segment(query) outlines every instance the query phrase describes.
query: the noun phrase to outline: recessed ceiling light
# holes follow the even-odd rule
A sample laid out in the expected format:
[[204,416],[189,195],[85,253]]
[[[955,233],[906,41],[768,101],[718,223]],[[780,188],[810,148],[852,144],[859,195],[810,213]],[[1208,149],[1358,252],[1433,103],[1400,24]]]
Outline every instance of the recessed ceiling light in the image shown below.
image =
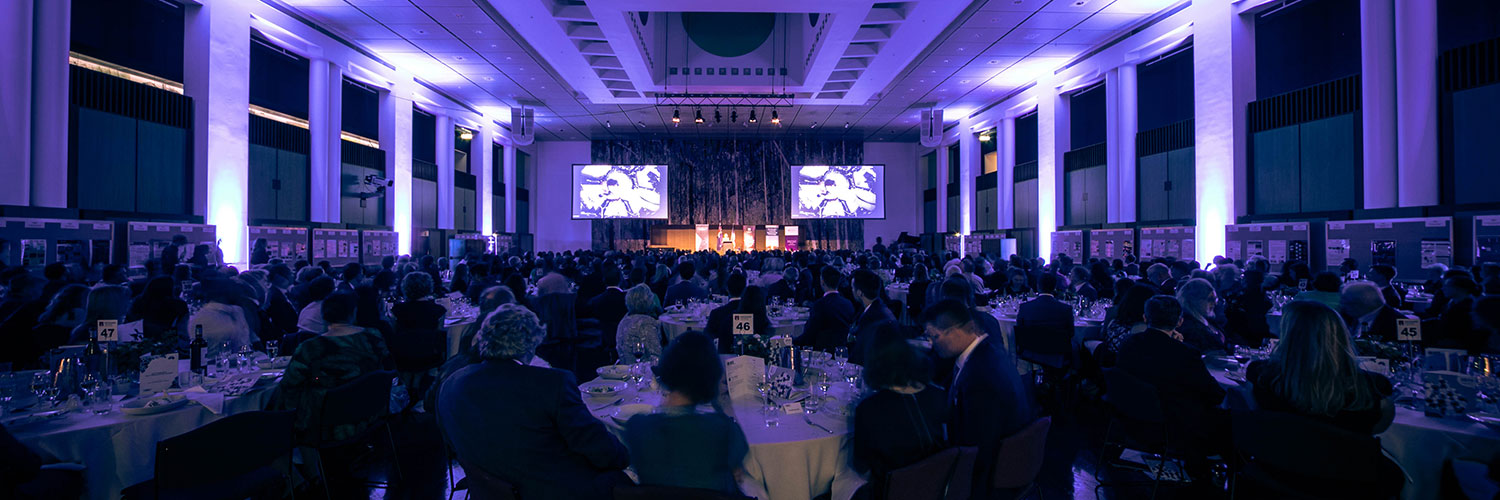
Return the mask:
[[966,79],[959,82],[962,84],[967,84],[971,82],[971,80]]
[[483,76],[485,77],[481,77],[486,81],[493,81],[494,79],[493,77],[487,76]]
[[424,29],[418,29],[414,31],[418,34],[427,34],[427,31]]
[[987,64],[996,65],[994,64],[999,64],[999,60],[993,59],[988,61],[987,60]]

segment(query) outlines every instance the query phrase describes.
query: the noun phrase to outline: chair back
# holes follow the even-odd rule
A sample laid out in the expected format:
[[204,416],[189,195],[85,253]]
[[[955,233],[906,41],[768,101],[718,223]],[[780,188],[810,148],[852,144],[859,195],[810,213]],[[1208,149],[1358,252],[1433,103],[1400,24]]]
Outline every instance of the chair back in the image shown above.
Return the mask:
[[320,421],[317,427],[317,439],[321,440],[325,436],[335,427],[341,425],[360,425],[390,414],[390,394],[392,382],[396,375],[395,371],[382,370],[364,374],[345,384],[328,390],[324,395],[320,414]]
[[1051,417],[1043,417],[1027,426],[1015,434],[1001,441],[993,474],[992,484],[994,488],[1001,489],[1021,488],[1032,483],[1040,472],[1045,452],[1045,446],[1051,423]]
[[390,353],[398,371],[405,372],[414,372],[425,371],[441,365],[447,356],[448,343],[446,330],[429,330],[425,329],[403,330],[397,329],[386,340]]
[[908,314],[914,321],[920,318],[926,306],[926,294],[929,282],[914,282],[909,285],[907,299]]
[[233,480],[269,466],[279,458],[288,456],[292,453],[295,411],[254,411],[225,417],[183,434],[157,442],[155,462],[155,484],[158,491],[186,489]]
[[752,498],[736,493],[728,493],[714,490],[693,488],[648,485],[625,485],[616,487],[613,492],[613,500],[753,500]]
[[884,498],[893,499],[929,500],[962,499],[969,498],[972,487],[974,465],[978,452],[978,447],[953,447],[941,451],[912,465],[890,471],[887,475]]
[[1018,324],[1015,328],[1015,337],[1017,349],[1020,358],[1038,364],[1052,368],[1060,368],[1068,366],[1071,361],[1072,331],[1063,332],[1051,327]]
[[1159,395],[1156,388],[1119,368],[1108,368],[1103,371],[1105,383],[1105,393],[1104,398],[1123,418],[1146,423],[1165,423],[1165,417]]
[[1232,443],[1244,463],[1243,474],[1253,486],[1268,490],[1272,495],[1288,498],[1390,498],[1400,493],[1404,482],[1404,475],[1399,467],[1383,455],[1379,440],[1367,434],[1352,432],[1337,426],[1304,416],[1281,412],[1259,410],[1231,412]]
[[460,460],[460,464],[468,481],[470,498],[477,500],[516,500],[520,498],[516,488],[513,484],[476,467],[472,467]]

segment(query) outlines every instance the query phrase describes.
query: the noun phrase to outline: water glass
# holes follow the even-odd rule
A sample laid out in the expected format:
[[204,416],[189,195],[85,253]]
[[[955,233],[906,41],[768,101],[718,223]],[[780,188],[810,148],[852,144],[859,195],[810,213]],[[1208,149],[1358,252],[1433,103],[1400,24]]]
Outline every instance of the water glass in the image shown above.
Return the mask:
[[108,383],[101,383],[90,393],[86,393],[87,401],[87,408],[96,415],[104,415],[109,413],[112,409],[113,398],[112,400],[113,391],[112,384]]
[[779,406],[766,399],[762,405],[762,412],[764,420],[764,425],[767,427],[775,427],[779,425],[779,422],[781,410]]
[[273,359],[279,356],[279,341],[275,340],[265,340],[265,346],[266,352],[269,357]]
[[15,381],[16,377],[11,373],[0,373],[0,414],[8,413],[15,395]]
[[802,402],[804,411],[808,415],[812,415],[817,413],[821,405],[823,396],[816,393],[814,393],[807,398]]

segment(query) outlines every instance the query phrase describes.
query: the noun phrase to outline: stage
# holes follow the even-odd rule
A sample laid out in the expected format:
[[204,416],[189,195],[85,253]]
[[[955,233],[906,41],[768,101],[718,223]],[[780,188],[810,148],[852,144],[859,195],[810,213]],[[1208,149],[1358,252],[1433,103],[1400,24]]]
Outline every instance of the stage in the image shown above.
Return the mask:
[[781,249],[796,251],[800,248],[800,231],[798,226],[756,225],[678,225],[674,226],[657,226],[650,228],[649,248],[660,248],[692,251],[705,250],[718,252]]

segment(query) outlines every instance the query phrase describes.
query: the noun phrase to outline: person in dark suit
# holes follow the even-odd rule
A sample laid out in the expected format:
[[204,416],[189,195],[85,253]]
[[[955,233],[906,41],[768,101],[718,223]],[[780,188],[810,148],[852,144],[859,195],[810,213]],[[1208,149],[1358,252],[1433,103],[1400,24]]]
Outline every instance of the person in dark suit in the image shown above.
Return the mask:
[[[777,271],[781,272],[781,279],[775,280],[768,285],[765,285],[763,280],[761,285],[766,287],[767,295],[773,298],[780,298],[789,301],[795,301],[797,298],[797,283],[799,272],[795,267],[789,265],[783,269]],[[762,278],[764,281],[765,277],[763,274]]]
[[287,296],[287,291],[291,286],[292,275],[290,269],[282,264],[277,264],[268,267],[268,280],[270,285],[265,306],[265,310],[269,320],[269,329],[284,335],[297,332],[298,313]]
[[710,296],[707,290],[693,281],[695,269],[691,262],[683,262],[678,265],[676,271],[681,281],[668,287],[665,292],[663,302],[667,305],[673,305],[693,299],[705,299]]
[[849,329],[849,362],[862,365],[871,345],[875,329],[886,323],[894,323],[897,319],[880,298],[882,281],[874,272],[866,269],[861,269],[854,272],[850,282],[860,311]]
[[838,287],[842,277],[839,271],[829,266],[822,266],[820,280],[822,295],[811,307],[809,319],[802,334],[793,341],[796,346],[810,346],[820,350],[830,351],[835,348],[846,345],[847,336],[850,324],[855,320],[855,311],[853,305],[839,294]]
[[168,246],[164,247],[159,257],[161,268],[165,272],[171,272],[167,270],[174,270],[181,261],[182,249],[188,245],[186,235],[178,234],[172,237],[171,242]]
[[923,320],[926,337],[931,340],[934,352],[940,358],[954,360],[954,374],[948,388],[948,398],[951,410],[948,426],[950,443],[960,446],[979,446],[979,451],[975,466],[975,493],[987,492],[1000,442],[1023,428],[1036,418],[1033,407],[1016,368],[997,337],[984,334],[977,326],[970,308],[960,301],[948,299],[930,306]]
[[737,271],[730,274],[726,281],[726,290],[732,298],[727,304],[716,308],[711,311],[706,321],[705,332],[709,337],[719,341],[719,353],[732,353],[734,339],[733,324],[733,315],[739,310],[741,302],[740,296],[744,293],[746,286],[746,276],[742,273]]
[[1351,282],[1341,290],[1339,312],[1344,319],[1349,331],[1356,336],[1372,337],[1388,342],[1396,340],[1397,327],[1396,320],[1406,316],[1384,302],[1382,291],[1374,284],[1362,282]]
[[1392,281],[1397,277],[1397,272],[1394,266],[1383,264],[1376,264],[1371,267],[1367,275],[1370,280],[1379,288],[1386,304],[1396,309],[1405,309],[1404,301],[1400,293],[1392,285]]
[[625,302],[625,291],[620,287],[621,279],[619,270],[612,265],[607,265],[603,271],[601,280],[608,285],[604,290],[587,302],[586,307],[590,314],[599,322],[600,328],[607,340],[606,344],[614,345],[613,338],[619,323],[628,313]]
[[1070,284],[1073,295],[1078,298],[1091,301],[1098,300],[1099,296],[1098,292],[1091,283],[1091,272],[1087,269],[1081,266],[1075,266],[1070,273]]
[[1177,299],[1169,296],[1155,296],[1147,301],[1145,316],[1148,328],[1126,339],[1121,345],[1116,364],[1117,369],[1152,387],[1157,391],[1174,443],[1181,443],[1198,450],[1213,451],[1220,449],[1217,443],[1229,430],[1224,426],[1228,419],[1219,408],[1226,393],[1206,368],[1198,351],[1184,342],[1181,334],[1176,330],[1184,321],[1183,310]]
[[1038,278],[1038,290],[1040,294],[1037,298],[1020,305],[1016,317],[1016,326],[1018,330],[1024,328],[1041,334],[1062,336],[1071,339],[1074,334],[1074,314],[1071,306],[1058,300],[1054,295],[1058,284],[1058,275],[1047,273]]
[[464,466],[478,469],[516,485],[520,498],[579,499],[608,498],[615,483],[629,480],[620,472],[630,463],[627,450],[584,405],[572,372],[526,365],[547,333],[534,314],[519,305],[505,304],[489,316],[475,340],[475,349],[483,361],[460,370],[442,384],[437,409],[438,423]]
[[1480,296],[1478,286],[1470,276],[1460,275],[1445,279],[1442,286],[1442,291],[1447,300],[1444,311],[1437,318],[1435,330],[1423,329],[1437,333],[1433,337],[1436,347],[1462,348],[1471,352],[1483,351],[1487,343],[1487,335],[1474,331],[1471,313],[1475,297]]

